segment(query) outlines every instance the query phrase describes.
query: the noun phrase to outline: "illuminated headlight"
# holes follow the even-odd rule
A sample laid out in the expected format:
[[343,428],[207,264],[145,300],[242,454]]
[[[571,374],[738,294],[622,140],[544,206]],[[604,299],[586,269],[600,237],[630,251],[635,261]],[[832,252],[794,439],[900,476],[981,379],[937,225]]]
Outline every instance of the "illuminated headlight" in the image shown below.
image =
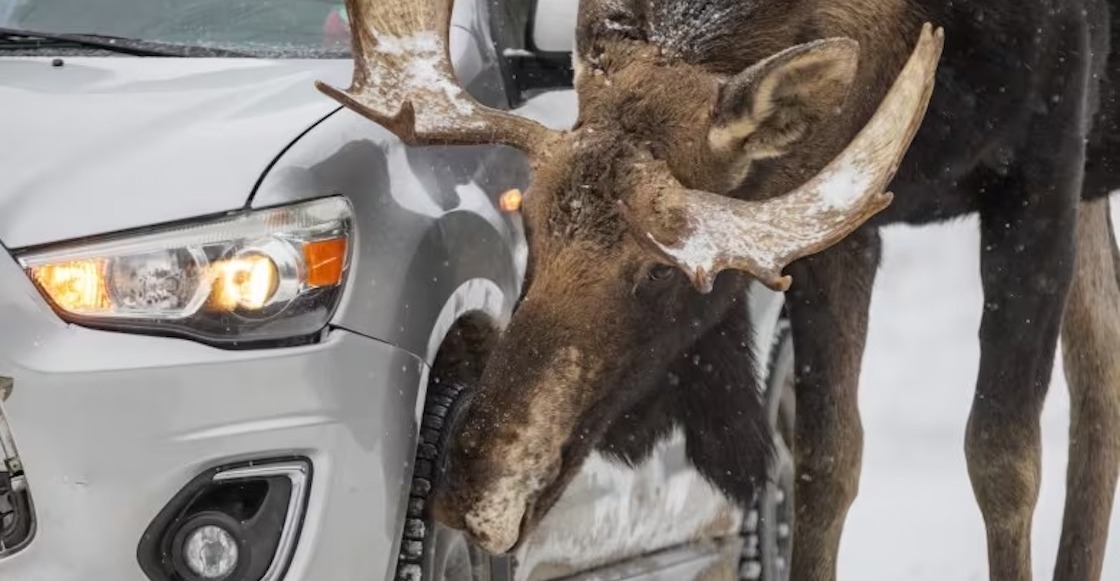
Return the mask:
[[332,197],[284,207],[245,212],[208,221],[182,224],[133,235],[116,236],[91,243],[66,245],[16,254],[20,264],[62,317],[71,322],[114,329],[190,336],[213,343],[291,339],[310,336],[325,327],[339,299],[348,269],[351,240],[351,207],[344,197]]

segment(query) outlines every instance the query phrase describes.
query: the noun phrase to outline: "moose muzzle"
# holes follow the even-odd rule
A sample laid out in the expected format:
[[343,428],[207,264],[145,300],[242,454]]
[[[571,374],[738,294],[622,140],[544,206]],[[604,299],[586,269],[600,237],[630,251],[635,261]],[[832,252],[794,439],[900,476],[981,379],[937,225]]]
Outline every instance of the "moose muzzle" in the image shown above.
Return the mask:
[[440,522],[468,533],[483,548],[495,554],[507,552],[516,545],[525,527],[540,514],[532,508],[542,492],[555,486],[562,477],[565,451],[590,403],[600,366],[581,349],[569,346],[548,349],[548,355],[539,356],[529,349],[515,353],[501,353],[520,342],[505,340],[497,353],[493,354],[482,383],[468,409],[464,410],[446,461],[446,469],[434,499],[433,514]]

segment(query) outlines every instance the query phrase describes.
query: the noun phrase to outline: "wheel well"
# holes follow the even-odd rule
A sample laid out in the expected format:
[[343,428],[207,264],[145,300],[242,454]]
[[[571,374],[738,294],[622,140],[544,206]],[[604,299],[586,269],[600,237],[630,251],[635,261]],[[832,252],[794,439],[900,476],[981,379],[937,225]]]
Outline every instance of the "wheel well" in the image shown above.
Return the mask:
[[[464,314],[454,322],[440,344],[433,362],[424,394],[423,410],[407,509],[407,518],[402,534],[396,572],[397,581],[410,581],[438,574],[432,567],[439,567],[441,547],[439,543],[440,527],[431,521],[428,504],[432,493],[441,477],[443,456],[449,441],[451,425],[462,401],[461,395],[478,383],[488,356],[500,332],[490,315],[482,311],[472,311]],[[487,560],[474,574],[484,571],[483,578],[492,579],[491,571],[498,567],[512,568],[512,561],[480,556]],[[508,574],[497,578],[509,578]]]

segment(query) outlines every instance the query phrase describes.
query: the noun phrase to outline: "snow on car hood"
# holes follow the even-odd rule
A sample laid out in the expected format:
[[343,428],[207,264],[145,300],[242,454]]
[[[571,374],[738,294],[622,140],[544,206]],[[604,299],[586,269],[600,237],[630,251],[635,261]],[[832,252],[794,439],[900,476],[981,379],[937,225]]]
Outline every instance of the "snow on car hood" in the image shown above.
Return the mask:
[[313,87],[317,78],[345,87],[349,83],[350,60],[300,60],[141,58],[65,58],[63,66],[52,66],[52,58],[0,58],[0,218],[0,241],[10,249],[242,208],[265,169],[293,139],[339,106]]

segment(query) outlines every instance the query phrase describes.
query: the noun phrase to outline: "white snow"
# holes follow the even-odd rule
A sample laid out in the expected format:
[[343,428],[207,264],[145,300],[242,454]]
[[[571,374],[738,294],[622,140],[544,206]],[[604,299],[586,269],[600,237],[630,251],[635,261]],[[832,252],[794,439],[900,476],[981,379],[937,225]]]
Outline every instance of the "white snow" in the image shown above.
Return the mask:
[[[467,98],[455,79],[442,66],[446,52],[444,39],[433,32],[421,32],[402,37],[381,33],[375,29],[371,32],[377,39],[376,51],[405,61],[404,70],[398,73],[377,67],[371,68],[368,91],[378,95],[378,99],[395,105],[412,99],[417,107],[417,130],[421,132],[436,131],[449,124],[478,123],[470,117],[474,111],[473,102]],[[438,93],[443,93],[442,97],[433,94],[433,89]],[[449,104],[453,110],[443,110]]]
[[710,2],[702,4],[679,2],[657,2],[650,6],[649,33],[651,42],[658,45],[667,53],[687,54],[705,44],[703,40],[711,38],[721,28],[726,27],[733,13],[743,8],[742,2]]
[[[865,429],[865,449],[860,493],[849,514],[839,560],[839,579],[871,581],[988,580],[984,527],[967,476],[962,442],[978,368],[977,332],[982,304],[977,251],[980,242],[975,218],[947,225],[920,228],[894,227],[885,230],[883,267],[876,282],[859,400]],[[1034,521],[1033,567],[1035,580],[1051,580],[1060,533],[1064,498],[1069,403],[1059,352],[1043,417],[1043,483]],[[1120,579],[1120,508],[1113,508],[1103,579]],[[1120,220],[1120,196],[1114,196],[1114,217]]]
[[407,37],[399,37],[388,34],[376,33],[377,43],[376,51],[391,55],[401,55],[409,52],[414,53],[435,52],[441,49],[441,40],[435,32],[419,32]]
[[851,206],[858,197],[866,192],[874,177],[869,170],[869,164],[857,159],[841,165],[821,182],[821,187],[818,191],[822,202],[830,209],[836,210]]
[[775,252],[759,248],[757,240],[741,236],[742,232],[763,227],[763,225],[736,219],[729,215],[726,220],[705,220],[702,227],[696,227],[674,247],[667,246],[658,241],[649,233],[644,234],[664,252],[675,260],[679,266],[691,273],[704,273],[706,277],[714,280],[716,261],[729,256],[750,256],[756,260],[760,268],[771,269],[776,267]]

